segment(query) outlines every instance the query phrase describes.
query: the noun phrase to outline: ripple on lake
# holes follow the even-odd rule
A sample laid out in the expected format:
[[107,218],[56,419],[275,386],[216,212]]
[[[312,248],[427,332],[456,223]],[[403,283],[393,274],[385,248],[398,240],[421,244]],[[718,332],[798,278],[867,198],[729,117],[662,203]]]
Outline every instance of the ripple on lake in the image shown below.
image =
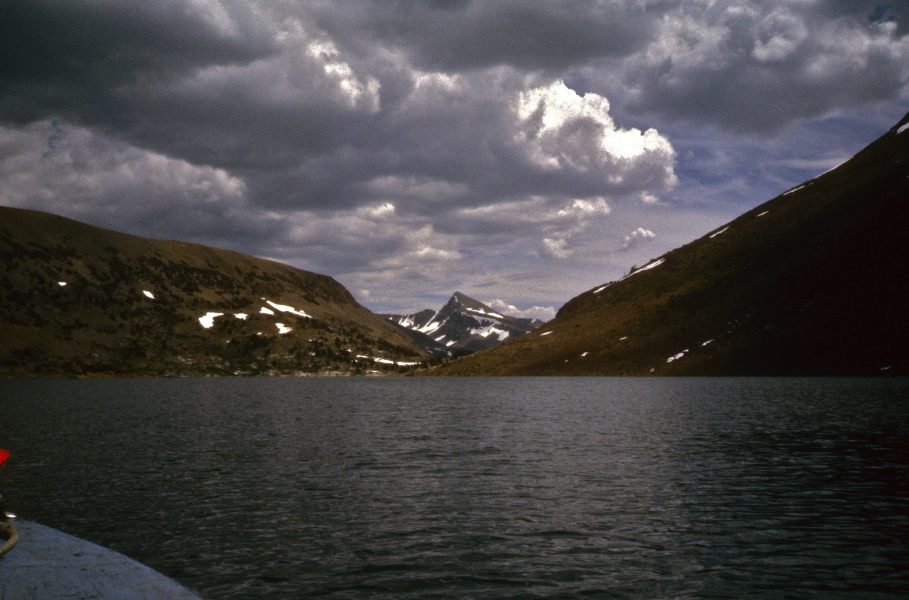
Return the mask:
[[15,453],[1,474],[4,494],[19,514],[119,550],[203,592],[210,598],[537,598],[580,597],[652,598],[755,597],[898,598],[909,588],[909,385],[899,380],[743,379],[369,379],[0,381],[0,443]]

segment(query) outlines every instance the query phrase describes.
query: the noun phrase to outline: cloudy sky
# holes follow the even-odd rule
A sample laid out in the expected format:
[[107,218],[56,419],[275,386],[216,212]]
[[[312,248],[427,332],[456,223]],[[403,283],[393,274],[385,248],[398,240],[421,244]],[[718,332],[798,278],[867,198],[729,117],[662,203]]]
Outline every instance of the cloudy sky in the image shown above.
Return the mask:
[[264,0],[5,0],[0,5],[0,204],[49,211],[101,226],[149,237],[193,241],[262,256],[335,277],[369,308],[381,312],[436,308],[456,290],[514,313],[550,318],[564,302],[710,230],[793,186],[835,166],[892,126],[909,108],[909,4],[900,0]]

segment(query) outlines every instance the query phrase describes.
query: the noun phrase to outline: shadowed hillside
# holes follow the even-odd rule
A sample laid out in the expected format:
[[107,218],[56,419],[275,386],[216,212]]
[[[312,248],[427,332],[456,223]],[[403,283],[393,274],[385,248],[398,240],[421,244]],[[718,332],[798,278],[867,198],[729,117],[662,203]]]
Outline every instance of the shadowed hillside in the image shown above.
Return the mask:
[[531,334],[433,370],[431,374],[492,375],[909,375],[909,196],[909,114],[892,129],[846,163],[767,202],[705,236],[658,258],[622,279],[596,287],[570,300],[552,321]]
[[0,207],[0,377],[54,376],[106,376],[129,375],[168,376],[392,372],[401,370],[394,361],[415,364],[427,356],[404,333],[357,303],[347,290],[332,278],[234,252],[188,243],[146,239],[98,228],[47,213]]

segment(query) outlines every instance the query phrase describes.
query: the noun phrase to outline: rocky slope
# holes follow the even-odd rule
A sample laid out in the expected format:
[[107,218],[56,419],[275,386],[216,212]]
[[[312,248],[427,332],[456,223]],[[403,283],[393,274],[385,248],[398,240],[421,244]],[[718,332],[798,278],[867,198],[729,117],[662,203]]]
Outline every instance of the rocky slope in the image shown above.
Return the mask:
[[388,320],[405,329],[424,350],[436,356],[448,356],[460,353],[467,353],[492,347],[508,339],[515,339],[541,326],[544,322],[534,319],[518,318],[501,314],[484,304],[459,292],[455,292],[448,302],[438,312],[428,309],[409,315],[382,315]]
[[397,372],[426,358],[426,354],[401,331],[357,303],[348,291],[331,278],[234,252],[187,243],[146,239],[99,228],[47,213],[0,207],[0,377],[62,376],[169,376]]
[[909,375],[909,236],[909,114],[881,138],[837,168],[788,191],[697,240],[668,253],[617,281],[602,284],[570,300],[554,319],[534,333],[436,369],[433,374],[548,375]]

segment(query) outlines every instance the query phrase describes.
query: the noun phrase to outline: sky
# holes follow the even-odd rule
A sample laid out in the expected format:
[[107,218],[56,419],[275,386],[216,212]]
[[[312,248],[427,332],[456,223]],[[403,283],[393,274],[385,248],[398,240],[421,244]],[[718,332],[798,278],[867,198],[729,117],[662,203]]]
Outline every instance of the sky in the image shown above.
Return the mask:
[[42,210],[135,235],[195,242],[245,252],[334,277],[374,312],[406,313],[440,306],[457,290],[512,315],[550,319],[565,301],[706,233],[774,196],[839,164],[893,126],[909,109],[909,3],[852,0],[4,0],[0,5],[0,205]]

